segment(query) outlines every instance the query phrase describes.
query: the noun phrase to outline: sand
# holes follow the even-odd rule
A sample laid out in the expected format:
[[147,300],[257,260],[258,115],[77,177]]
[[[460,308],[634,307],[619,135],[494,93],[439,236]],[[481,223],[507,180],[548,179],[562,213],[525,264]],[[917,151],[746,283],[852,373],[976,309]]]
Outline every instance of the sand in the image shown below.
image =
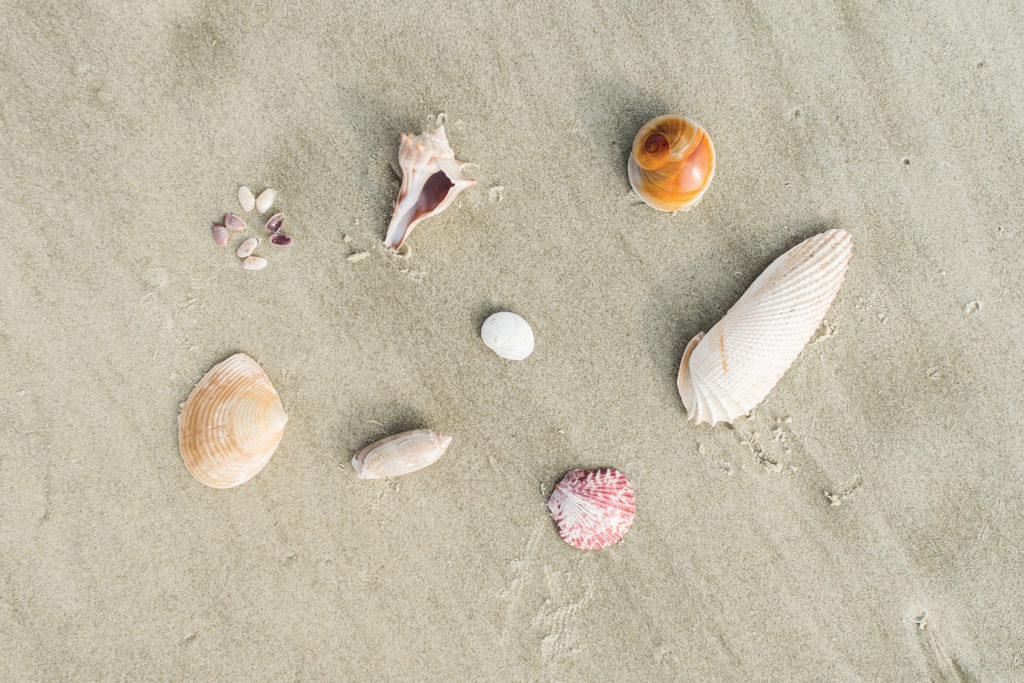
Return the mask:
[[[5,679],[311,680],[1006,680],[1024,678],[1022,368],[1024,20],[1018,3],[917,3],[910,9],[863,3],[566,3],[374,3],[10,2],[0,7],[0,177],[5,247],[0,253],[0,666]],[[852,232],[856,248],[848,276],[820,334],[751,418],[713,428],[688,423],[673,380],[686,341],[715,322],[770,261],[807,236],[835,226]],[[189,476],[176,450],[178,406],[211,365],[239,350],[259,359],[291,415],[280,450],[260,476],[232,491],[207,490]],[[708,128],[718,151],[719,171],[702,203],[690,213],[658,214],[631,194],[624,167],[633,134],[649,117],[682,112]],[[379,248],[397,190],[397,135],[432,128],[440,117],[478,181],[452,209],[417,228],[407,262]],[[579,552],[560,541],[544,503],[566,469],[617,466],[636,486],[638,516],[624,541],[603,552]],[[210,225],[236,206],[237,186],[275,187],[294,247],[260,246],[269,268],[253,274],[211,239]],[[454,433],[450,452],[431,469],[390,482],[357,481],[348,461],[367,442],[415,426]],[[520,364],[501,361],[478,341],[479,323],[499,309],[518,311],[535,326],[537,352]]]

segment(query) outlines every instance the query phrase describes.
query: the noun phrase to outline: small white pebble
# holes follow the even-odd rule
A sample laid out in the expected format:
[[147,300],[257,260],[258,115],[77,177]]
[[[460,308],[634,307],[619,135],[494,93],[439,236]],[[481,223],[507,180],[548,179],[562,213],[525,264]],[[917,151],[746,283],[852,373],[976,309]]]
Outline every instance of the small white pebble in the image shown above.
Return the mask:
[[369,256],[368,252],[357,252],[347,256],[347,260],[353,262],[357,262],[363,260]]
[[261,270],[267,266],[267,260],[258,256],[251,256],[251,255],[243,260],[242,267],[247,270]]
[[240,204],[244,211],[251,212],[255,206],[256,200],[251,190],[246,186],[239,187],[237,196]]
[[276,196],[274,189],[267,188],[255,199],[255,207],[259,213],[266,213],[272,206]]
[[236,251],[236,255],[240,258],[247,258],[254,252],[259,242],[258,238],[254,237],[249,237],[242,242]]

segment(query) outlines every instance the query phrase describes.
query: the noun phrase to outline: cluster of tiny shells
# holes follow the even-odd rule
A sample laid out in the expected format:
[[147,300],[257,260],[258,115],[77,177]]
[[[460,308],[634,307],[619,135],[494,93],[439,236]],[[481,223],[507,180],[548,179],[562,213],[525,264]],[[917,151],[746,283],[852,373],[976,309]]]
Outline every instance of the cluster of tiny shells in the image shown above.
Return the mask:
[[[267,213],[273,205],[276,195],[275,189],[267,188],[256,197],[247,186],[241,186],[237,193],[239,204],[245,212],[257,211],[262,214]],[[260,242],[258,237],[248,237],[240,243],[236,250],[236,255],[242,262],[242,268],[248,270],[262,270],[267,266],[268,260],[254,253]],[[218,245],[227,246],[230,232],[243,232],[246,228],[245,222],[235,214],[226,214],[222,222],[213,226],[213,236]],[[284,218],[283,213],[276,213],[267,220],[265,228],[270,235],[269,242],[277,246],[288,246],[292,244],[292,238],[280,232]]]

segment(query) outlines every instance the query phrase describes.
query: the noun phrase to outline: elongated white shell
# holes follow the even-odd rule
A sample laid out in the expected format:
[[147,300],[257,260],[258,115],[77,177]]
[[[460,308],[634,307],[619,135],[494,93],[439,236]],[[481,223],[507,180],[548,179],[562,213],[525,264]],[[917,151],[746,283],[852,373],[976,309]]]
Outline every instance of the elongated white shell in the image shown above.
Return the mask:
[[464,176],[462,172],[465,162],[456,161],[443,126],[418,136],[401,135],[399,162],[403,176],[399,194],[384,242],[386,246],[397,250],[408,237],[419,222],[444,210],[454,202],[457,195],[477,182]]
[[453,437],[437,433],[430,430],[423,429],[406,432],[391,436],[369,445],[358,452],[351,462],[360,479],[376,479],[399,476],[422,469],[434,463],[444,454],[451,442]]
[[843,281],[852,251],[852,238],[844,230],[830,230],[807,239],[775,260],[755,281],[727,313],[709,332],[696,335],[685,348],[678,375],[678,389],[691,421],[714,424],[732,421],[748,413],[765,398],[791,365],[822,322]]
[[484,343],[498,355],[508,360],[522,360],[529,356],[534,350],[535,340],[532,329],[525,319],[513,312],[498,312],[488,317],[483,324],[481,330],[481,337]]

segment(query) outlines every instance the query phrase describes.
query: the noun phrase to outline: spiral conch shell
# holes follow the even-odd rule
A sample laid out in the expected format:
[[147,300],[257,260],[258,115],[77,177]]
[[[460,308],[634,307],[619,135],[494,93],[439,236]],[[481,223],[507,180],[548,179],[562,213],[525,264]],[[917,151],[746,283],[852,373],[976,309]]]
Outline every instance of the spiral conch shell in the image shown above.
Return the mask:
[[179,448],[186,467],[200,483],[213,488],[224,489],[238,486],[258,474],[268,462],[279,444],[287,418],[278,395],[262,368],[246,354],[238,353],[217,364],[195,387],[183,405],[179,419]]
[[377,479],[400,476],[422,469],[436,462],[445,452],[452,441],[453,437],[425,429],[419,429],[405,432],[380,440],[362,449],[354,456],[352,463],[359,479]]
[[402,134],[399,152],[399,161],[403,176],[399,194],[384,242],[385,246],[397,250],[409,236],[417,224],[424,219],[439,213],[451,205],[459,193],[477,182],[462,175],[462,170],[467,163],[457,161],[447,139],[443,125],[435,130],[416,136]]
[[708,188],[714,175],[716,158],[712,142],[704,129],[689,119],[675,115],[664,115],[650,121],[644,125],[635,137],[628,163],[628,175],[631,186],[644,202],[656,209],[664,211],[688,210],[700,200]]
[[678,375],[678,388],[690,420],[700,423],[730,422],[748,413],[766,397],[797,357],[822,322],[843,281],[852,251],[852,238],[844,230],[830,230],[807,239],[775,260],[755,281],[719,322],[706,334],[700,333],[690,341],[684,352]]

